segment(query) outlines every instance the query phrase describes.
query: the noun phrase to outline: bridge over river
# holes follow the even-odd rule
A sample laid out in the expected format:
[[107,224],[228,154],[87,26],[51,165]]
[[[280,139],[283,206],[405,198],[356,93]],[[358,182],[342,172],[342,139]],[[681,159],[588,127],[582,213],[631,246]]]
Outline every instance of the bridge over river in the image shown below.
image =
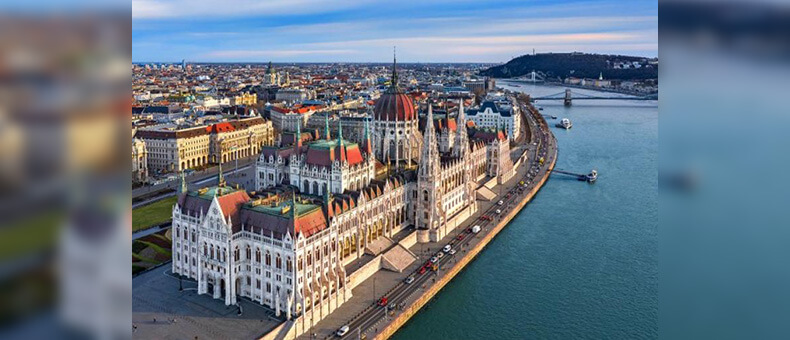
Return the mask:
[[565,91],[545,96],[535,97],[531,98],[533,102],[540,100],[563,100],[565,106],[570,106],[573,100],[636,100],[641,101],[658,100],[658,93],[641,96],[606,96],[590,95],[574,92],[570,89],[565,89]]

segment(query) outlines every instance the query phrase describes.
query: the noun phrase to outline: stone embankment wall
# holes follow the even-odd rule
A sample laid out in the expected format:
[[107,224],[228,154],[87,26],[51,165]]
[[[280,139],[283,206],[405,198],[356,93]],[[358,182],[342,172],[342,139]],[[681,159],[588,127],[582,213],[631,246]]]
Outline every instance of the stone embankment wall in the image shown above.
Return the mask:
[[381,340],[389,338],[426,304],[471,261],[475,258],[480,251],[484,249],[487,244],[511,221],[542,187],[548,179],[550,174],[554,167],[556,160],[556,150],[554,156],[546,172],[536,187],[531,190],[518,204],[515,208],[510,211],[494,228],[461,259],[453,266],[449,269],[447,273],[434,284],[429,287],[417,300],[401,313],[391,322],[387,326],[384,330],[375,337],[376,340]]

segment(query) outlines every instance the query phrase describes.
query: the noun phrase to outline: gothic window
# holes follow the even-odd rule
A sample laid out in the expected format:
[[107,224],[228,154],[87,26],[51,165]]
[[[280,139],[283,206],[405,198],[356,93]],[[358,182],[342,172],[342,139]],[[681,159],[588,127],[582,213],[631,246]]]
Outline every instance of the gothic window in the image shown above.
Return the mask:
[[424,200],[425,202],[429,201],[428,191],[426,190],[423,191],[424,196]]
[[276,267],[277,269],[281,269],[282,267],[282,262],[281,258],[279,254],[277,254],[275,264],[276,262]]
[[261,253],[260,248],[256,248],[256,256],[255,260],[258,264],[259,263],[261,262]]
[[240,259],[240,251],[238,247],[239,246],[236,246],[234,252],[234,259],[235,261],[239,261]]
[[289,272],[293,271],[292,270],[292,261],[290,257],[290,256],[286,258],[286,270]]
[[249,245],[246,248],[246,258],[247,260],[251,260],[251,258],[252,254],[251,249]]
[[271,255],[269,251],[267,249],[265,257],[265,262],[266,266],[271,266]]

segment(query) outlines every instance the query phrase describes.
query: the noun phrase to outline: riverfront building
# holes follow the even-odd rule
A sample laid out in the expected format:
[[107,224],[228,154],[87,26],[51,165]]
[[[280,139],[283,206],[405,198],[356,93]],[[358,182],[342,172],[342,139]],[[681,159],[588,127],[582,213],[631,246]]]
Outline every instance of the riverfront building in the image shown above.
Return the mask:
[[441,240],[477,210],[478,193],[508,170],[509,143],[504,131],[485,132],[475,130],[466,118],[462,100],[453,124],[444,124],[434,118],[432,105],[428,104],[421,125],[414,100],[399,89],[397,71],[393,63],[391,85],[373,107],[372,120],[362,119],[363,137],[352,142],[343,136],[343,120],[338,121],[337,134],[330,132],[329,115],[323,115],[324,130],[303,131],[301,122],[294,125],[295,132],[283,132],[278,145],[262,147],[256,166],[256,192],[246,192],[225,183],[220,169],[219,185],[188,193],[184,182],[173,210],[173,272],[198,280],[198,294],[208,294],[230,306],[243,297],[264,305],[291,320],[296,334],[301,334],[350,299],[353,288],[380,269],[401,272],[418,257],[407,249],[416,242],[429,243]]

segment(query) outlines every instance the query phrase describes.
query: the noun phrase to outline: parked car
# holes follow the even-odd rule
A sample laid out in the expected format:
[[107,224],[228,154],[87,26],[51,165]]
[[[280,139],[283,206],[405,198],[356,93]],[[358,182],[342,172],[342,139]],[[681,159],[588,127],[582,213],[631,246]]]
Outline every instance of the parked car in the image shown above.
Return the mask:
[[433,256],[432,258],[431,256],[430,262],[432,263],[436,263],[438,260],[439,259],[435,256]]
[[452,248],[452,246],[448,244],[443,247],[442,251],[446,253],[450,251]]
[[449,252],[449,254],[453,255],[457,252],[456,251],[455,249],[451,249]]
[[475,234],[480,232],[481,228],[479,225],[475,225],[472,229],[472,232],[475,233]]
[[339,329],[336,331],[336,335],[339,336],[343,336],[348,333],[350,328],[348,327],[350,326],[346,325],[344,326],[343,326]]
[[444,253],[443,252],[439,252],[434,256],[437,257],[439,259],[443,257],[444,255]]
[[[407,284],[411,284],[414,280],[414,277],[412,276],[410,276],[406,278],[404,282]],[[424,270],[424,267],[423,268]]]

